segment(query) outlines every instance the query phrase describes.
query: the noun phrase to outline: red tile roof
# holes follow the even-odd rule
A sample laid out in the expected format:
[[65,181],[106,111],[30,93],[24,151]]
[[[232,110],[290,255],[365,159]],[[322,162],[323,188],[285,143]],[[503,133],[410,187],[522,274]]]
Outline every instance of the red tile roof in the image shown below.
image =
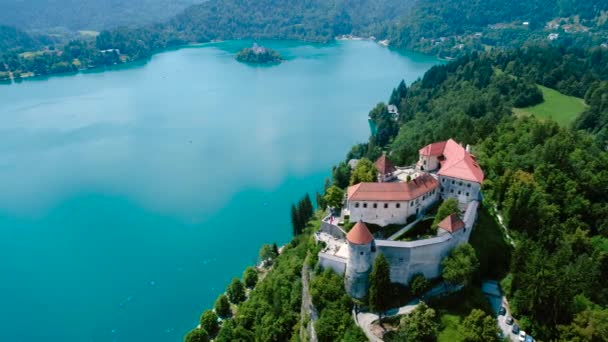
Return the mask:
[[463,228],[464,228],[465,224],[464,223],[460,218],[458,214],[452,214],[443,219],[438,225],[438,227],[443,229],[451,233],[453,233]]
[[419,154],[426,156],[444,156],[441,160],[441,167],[437,173],[438,175],[443,176],[461,179],[478,183],[482,183],[484,179],[484,174],[481,168],[473,156],[460,145],[452,139],[446,141],[430,144],[419,150]]
[[349,242],[355,244],[367,244],[373,241],[373,237],[366,225],[362,221],[358,221],[354,226],[348,233],[346,237]]
[[429,156],[438,156],[443,154],[443,151],[447,141],[442,141],[444,142],[436,142],[428,145],[420,149],[419,152],[420,155]]
[[429,174],[426,173],[406,183],[360,183],[349,187],[347,193],[348,200],[365,201],[405,201],[417,198],[439,186],[439,182]]
[[385,156],[387,155],[382,155],[381,157],[376,160],[375,165],[376,168],[379,174],[387,174],[396,171],[395,167],[393,165],[390,160]]

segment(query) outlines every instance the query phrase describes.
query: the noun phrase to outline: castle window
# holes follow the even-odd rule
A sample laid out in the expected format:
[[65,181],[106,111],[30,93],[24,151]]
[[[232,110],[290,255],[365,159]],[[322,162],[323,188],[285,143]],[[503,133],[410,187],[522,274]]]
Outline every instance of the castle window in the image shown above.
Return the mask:
[[410,202],[410,206],[413,207],[414,206],[414,202],[412,202],[414,201]]
[[455,184],[455,181],[453,179],[451,183],[454,184]]
[[454,193],[454,190],[452,189],[449,191],[452,193]]
[[396,203],[396,208],[400,208],[400,203]]
[[362,251],[361,250],[360,255],[364,255],[364,252]]
[[367,203],[363,203],[363,208],[367,208]]
[[384,208],[387,209],[388,207],[388,203],[384,203]]
[[377,207],[377,203],[374,203],[373,206],[374,209],[378,208]]
[[461,182],[459,182],[459,185],[462,186],[464,184]]
[[469,184],[468,182],[467,187],[469,187],[470,189],[471,186],[470,182]]
[[355,208],[359,208],[359,202],[355,202]]
[[462,194],[461,193],[461,191],[458,191],[458,195]]
[[467,192],[466,194],[467,198],[469,196],[469,192]]
[[445,182],[445,179],[442,179],[442,183]]

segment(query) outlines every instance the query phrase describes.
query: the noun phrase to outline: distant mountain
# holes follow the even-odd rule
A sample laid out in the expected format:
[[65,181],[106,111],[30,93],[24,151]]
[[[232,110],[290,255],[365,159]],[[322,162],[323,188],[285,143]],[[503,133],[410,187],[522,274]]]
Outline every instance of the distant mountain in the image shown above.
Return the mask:
[[190,5],[203,2],[205,0],[0,0],[0,24],[15,26],[22,29],[46,29],[54,27],[63,27],[73,30],[98,30],[107,29],[119,26],[137,26],[162,21],[175,15]]

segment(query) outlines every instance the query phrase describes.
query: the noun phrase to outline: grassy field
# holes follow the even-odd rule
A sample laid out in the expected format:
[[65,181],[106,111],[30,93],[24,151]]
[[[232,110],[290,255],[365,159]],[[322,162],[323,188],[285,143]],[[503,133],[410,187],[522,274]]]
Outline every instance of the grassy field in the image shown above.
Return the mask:
[[585,110],[586,106],[584,103],[583,99],[571,96],[564,95],[553,89],[538,85],[543,94],[544,102],[534,106],[523,108],[514,108],[513,110],[515,114],[519,116],[526,115],[533,115],[539,118],[546,119],[551,119],[563,126],[568,126],[575,120],[577,116]]

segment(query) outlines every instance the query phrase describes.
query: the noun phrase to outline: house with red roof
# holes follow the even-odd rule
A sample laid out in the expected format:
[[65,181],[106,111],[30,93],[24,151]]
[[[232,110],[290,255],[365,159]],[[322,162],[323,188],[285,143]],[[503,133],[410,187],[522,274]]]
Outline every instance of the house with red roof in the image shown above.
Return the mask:
[[474,155],[461,145],[452,139],[449,140],[430,144],[424,147],[419,150],[419,159],[416,165],[417,170],[435,173],[438,177],[440,185],[440,193],[443,198],[455,198],[463,205],[473,200],[478,200],[480,191],[484,178],[484,174]]
[[383,226],[391,224],[405,224],[410,216],[416,216],[424,212],[439,199],[439,181],[428,173],[423,173],[418,177],[407,182],[398,182],[382,183],[364,182],[348,187],[346,208],[352,222],[358,220]]

